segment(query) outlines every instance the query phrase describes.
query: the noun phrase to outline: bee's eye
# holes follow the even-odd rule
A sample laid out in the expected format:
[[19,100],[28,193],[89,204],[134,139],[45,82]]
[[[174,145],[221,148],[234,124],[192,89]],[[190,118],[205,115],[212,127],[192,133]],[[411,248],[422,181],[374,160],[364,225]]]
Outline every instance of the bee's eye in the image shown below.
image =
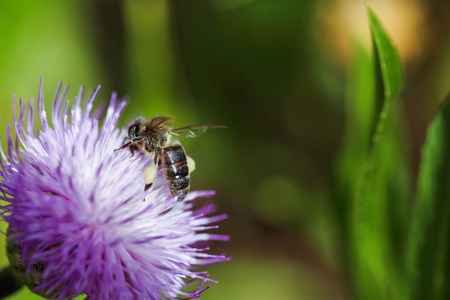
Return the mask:
[[131,139],[135,138],[138,130],[138,125],[134,124],[135,125],[131,125],[128,130],[128,135],[129,139]]

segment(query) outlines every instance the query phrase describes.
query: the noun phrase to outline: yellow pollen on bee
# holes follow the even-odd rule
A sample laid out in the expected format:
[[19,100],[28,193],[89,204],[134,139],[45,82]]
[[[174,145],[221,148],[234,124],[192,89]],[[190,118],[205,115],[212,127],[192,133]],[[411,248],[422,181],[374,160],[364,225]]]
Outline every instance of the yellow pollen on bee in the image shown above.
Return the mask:
[[153,183],[156,177],[157,171],[158,166],[154,164],[148,167],[144,170],[144,174],[145,182],[147,185]]
[[187,162],[189,170],[189,173],[193,173],[191,172],[195,171],[196,165],[195,161],[189,156],[185,156],[187,157]]

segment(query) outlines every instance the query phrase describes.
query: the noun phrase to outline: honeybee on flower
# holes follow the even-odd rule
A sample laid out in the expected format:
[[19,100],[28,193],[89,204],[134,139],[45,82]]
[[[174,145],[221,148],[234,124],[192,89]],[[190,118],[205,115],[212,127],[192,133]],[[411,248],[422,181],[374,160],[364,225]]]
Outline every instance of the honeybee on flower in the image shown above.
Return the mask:
[[[117,122],[126,103],[113,94],[104,118],[100,110],[92,111],[93,104],[100,87],[95,90],[82,107],[84,89],[82,88],[72,104],[66,100],[67,90],[62,91],[60,83],[53,104],[50,125],[44,105],[41,82],[36,106],[14,99],[14,107],[19,103],[18,112],[14,109],[14,128],[16,135],[14,140],[9,126],[6,133],[7,153],[1,152],[1,168],[0,199],[4,201],[2,216],[9,223],[8,234],[8,254],[17,273],[32,291],[49,298],[59,299],[72,298],[85,293],[88,299],[174,299],[180,297],[198,298],[209,286],[205,283],[215,281],[209,278],[207,271],[193,271],[192,268],[229,259],[225,256],[204,253],[209,248],[197,248],[195,242],[212,240],[228,240],[227,236],[203,232],[218,226],[209,224],[225,219],[226,215],[207,216],[216,210],[214,205],[208,204],[197,210],[193,210],[193,202],[196,198],[213,196],[215,191],[194,191],[187,194],[185,200],[181,203],[173,196],[162,175],[158,173],[151,189],[144,191],[145,180],[141,173],[153,162],[146,156],[131,157],[126,151],[114,152],[121,145],[126,131],[117,127]],[[201,281],[194,290],[186,291],[185,287],[189,279]],[[35,122],[36,115],[42,126],[42,130],[37,130]],[[33,271],[33,282],[27,281]]]

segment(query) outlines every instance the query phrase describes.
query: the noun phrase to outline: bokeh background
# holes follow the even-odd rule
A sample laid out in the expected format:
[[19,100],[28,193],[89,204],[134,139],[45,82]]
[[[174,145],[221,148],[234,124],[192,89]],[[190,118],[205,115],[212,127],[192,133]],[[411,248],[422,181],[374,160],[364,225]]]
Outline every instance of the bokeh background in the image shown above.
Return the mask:
[[[355,45],[369,54],[371,45],[365,3],[371,5],[395,43],[405,66],[406,85],[399,99],[405,145],[404,152],[410,182],[415,182],[427,126],[449,87],[450,69],[450,2],[445,0],[202,0],[177,1],[149,0],[19,1],[5,0],[0,2],[0,130],[4,137],[7,123],[12,123],[12,96],[37,99],[40,76],[44,81],[43,89],[48,108],[60,80],[70,85],[69,99],[73,99],[82,84],[91,90],[101,83],[100,99],[107,101],[114,90],[130,101],[120,125],[137,116],[151,117],[156,114],[173,115],[177,127],[196,124],[218,124],[227,126],[227,130],[210,130],[201,138],[183,141],[186,151],[196,159],[197,169],[192,177],[191,189],[215,189],[219,211],[229,213],[229,219],[221,223],[219,232],[231,235],[231,241],[213,243],[212,252],[223,252],[232,257],[232,261],[208,267],[212,278],[219,280],[202,298],[207,300],[240,299],[353,299],[352,278],[348,274],[342,238],[346,235],[339,219],[339,211],[332,197],[336,166],[347,124],[345,102],[348,97],[349,79],[355,60]],[[28,290],[24,289],[9,299],[31,299]],[[0,268],[7,265],[4,247],[0,245]]]

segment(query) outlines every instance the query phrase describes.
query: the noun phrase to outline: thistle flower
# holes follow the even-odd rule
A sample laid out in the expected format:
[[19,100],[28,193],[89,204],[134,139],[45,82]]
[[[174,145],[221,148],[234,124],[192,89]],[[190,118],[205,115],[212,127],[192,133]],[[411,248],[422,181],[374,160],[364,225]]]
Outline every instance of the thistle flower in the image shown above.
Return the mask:
[[[229,259],[222,255],[213,255],[205,253],[209,248],[197,248],[197,242],[213,240],[228,240],[227,236],[206,233],[202,231],[218,227],[209,224],[225,219],[226,215],[206,216],[216,209],[211,203],[197,210],[193,210],[193,200],[200,197],[211,197],[215,191],[190,192],[181,204],[171,195],[163,176],[160,171],[152,188],[144,192],[144,169],[152,162],[143,155],[130,156],[129,151],[113,151],[121,145],[126,135],[126,130],[115,128],[126,102],[118,102],[113,93],[103,122],[100,118],[101,110],[92,112],[93,103],[100,86],[82,107],[83,87],[72,105],[64,100],[67,96],[67,88],[61,95],[61,83],[54,99],[50,126],[44,106],[41,81],[37,103],[37,111],[43,130],[36,130],[33,104],[20,103],[18,114],[14,95],[14,126],[16,137],[14,142],[9,126],[6,132],[8,151],[2,155],[0,176],[4,179],[0,184],[0,199],[4,201],[2,216],[9,224],[7,235],[7,250],[10,260],[18,275],[30,289],[48,298],[58,299],[71,298],[84,293],[88,299],[159,299],[198,298],[208,287],[206,282],[214,282],[205,271],[194,271],[192,268]],[[190,282],[200,282],[198,287],[187,290]]]

